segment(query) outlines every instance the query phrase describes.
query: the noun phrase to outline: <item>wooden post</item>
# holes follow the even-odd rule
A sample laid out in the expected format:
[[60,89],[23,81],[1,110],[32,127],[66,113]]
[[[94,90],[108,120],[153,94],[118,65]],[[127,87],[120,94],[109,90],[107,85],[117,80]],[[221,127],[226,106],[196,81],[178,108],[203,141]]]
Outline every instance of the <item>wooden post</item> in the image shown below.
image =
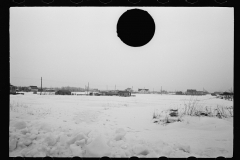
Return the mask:
[[41,91],[40,96],[42,93],[42,76],[41,79]]
[[89,87],[89,83],[88,81],[88,86],[87,93],[88,95]]

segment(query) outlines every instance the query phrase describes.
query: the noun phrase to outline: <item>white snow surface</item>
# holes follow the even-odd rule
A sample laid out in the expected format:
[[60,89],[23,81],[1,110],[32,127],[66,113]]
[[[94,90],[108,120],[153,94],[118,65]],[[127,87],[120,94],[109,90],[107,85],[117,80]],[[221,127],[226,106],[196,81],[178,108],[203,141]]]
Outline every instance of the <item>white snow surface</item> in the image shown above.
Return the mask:
[[[170,157],[187,157],[194,156],[198,158],[203,157],[219,157],[217,156],[229,157],[233,157],[233,118],[221,119],[213,117],[196,117],[184,116],[182,122],[176,122],[164,125],[153,123],[153,114],[154,110],[162,111],[168,109],[174,109],[184,107],[184,101],[187,102],[191,96],[181,95],[162,95],[138,94],[134,97],[100,96],[46,95],[40,95],[29,93],[22,95],[10,95],[10,102],[11,106],[10,111],[9,144],[9,157],[19,156],[30,157],[43,157],[47,156],[54,157],[72,157],[76,156],[83,157],[101,157],[105,156],[112,157],[130,157],[134,156],[141,157],[159,157],[163,156]],[[204,106],[215,107],[218,105],[225,106],[233,106],[233,102],[221,99],[217,99],[209,95],[204,96],[198,96],[199,104]]]

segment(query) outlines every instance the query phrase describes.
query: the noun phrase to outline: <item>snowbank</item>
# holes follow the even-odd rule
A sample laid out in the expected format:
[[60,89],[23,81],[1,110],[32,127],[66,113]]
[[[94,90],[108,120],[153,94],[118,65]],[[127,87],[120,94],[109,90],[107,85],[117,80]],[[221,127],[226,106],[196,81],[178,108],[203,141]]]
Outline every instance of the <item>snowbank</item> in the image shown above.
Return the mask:
[[[171,157],[187,157],[191,156],[200,157],[219,157],[217,156],[229,157],[233,157],[233,123],[232,118],[225,119],[221,119],[214,117],[200,117],[184,116],[183,121],[171,123],[164,126],[153,122],[152,118],[154,110],[163,111],[167,109],[179,108],[184,106],[184,101],[189,100],[190,96],[162,95],[137,95],[136,97],[86,96],[38,95],[29,93],[22,95],[10,95],[10,101],[11,107],[10,116],[9,139],[9,156],[42,157],[46,156],[55,157],[71,157],[75,156],[84,157],[101,157],[105,156],[112,157],[130,157],[134,156],[143,157],[158,157],[162,156]],[[233,102],[220,99],[214,99],[210,96],[200,96],[198,99],[200,104],[214,107],[217,105],[228,106],[232,106]]]

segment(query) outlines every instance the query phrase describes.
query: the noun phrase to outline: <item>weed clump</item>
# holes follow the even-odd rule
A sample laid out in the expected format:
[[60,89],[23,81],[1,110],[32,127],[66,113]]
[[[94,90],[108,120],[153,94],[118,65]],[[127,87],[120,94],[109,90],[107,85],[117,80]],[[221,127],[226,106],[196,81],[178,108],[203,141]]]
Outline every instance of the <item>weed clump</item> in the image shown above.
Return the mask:
[[213,108],[215,107],[211,107],[199,105],[199,100],[195,99],[192,96],[186,104],[184,100],[184,108],[171,109],[160,112],[160,113],[155,109],[153,113],[153,117],[154,123],[158,123],[167,124],[175,122],[179,122],[183,121],[183,116],[187,115],[189,116],[193,116],[202,117],[200,116],[214,117],[221,118],[219,119],[233,117],[233,107],[226,107],[217,105],[215,109]]

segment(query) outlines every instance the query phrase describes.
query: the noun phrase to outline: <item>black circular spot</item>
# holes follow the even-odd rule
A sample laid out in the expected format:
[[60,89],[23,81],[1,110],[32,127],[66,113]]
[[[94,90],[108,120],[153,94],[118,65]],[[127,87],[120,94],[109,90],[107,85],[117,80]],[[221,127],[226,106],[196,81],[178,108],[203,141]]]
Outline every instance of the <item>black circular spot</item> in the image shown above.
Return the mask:
[[111,160],[109,157],[105,156],[104,156],[99,159],[101,160]]
[[24,158],[20,156],[16,156],[18,157],[14,157],[14,160],[24,160]]
[[217,160],[222,160],[226,159],[222,156],[220,156],[215,159]]
[[159,160],[164,160],[165,158],[165,160],[169,159],[165,156],[162,156],[157,159]]
[[45,156],[45,157],[41,159],[45,160],[53,160],[53,158],[49,156]]
[[77,156],[75,156],[70,159],[72,160],[82,160],[82,158]]
[[146,45],[153,38],[155,31],[155,24],[153,19],[150,14],[146,11],[139,9],[130,9],[132,10],[128,10],[122,14],[118,21],[117,26],[117,34],[118,36],[121,40],[123,42],[127,45],[134,47],[140,47]]

